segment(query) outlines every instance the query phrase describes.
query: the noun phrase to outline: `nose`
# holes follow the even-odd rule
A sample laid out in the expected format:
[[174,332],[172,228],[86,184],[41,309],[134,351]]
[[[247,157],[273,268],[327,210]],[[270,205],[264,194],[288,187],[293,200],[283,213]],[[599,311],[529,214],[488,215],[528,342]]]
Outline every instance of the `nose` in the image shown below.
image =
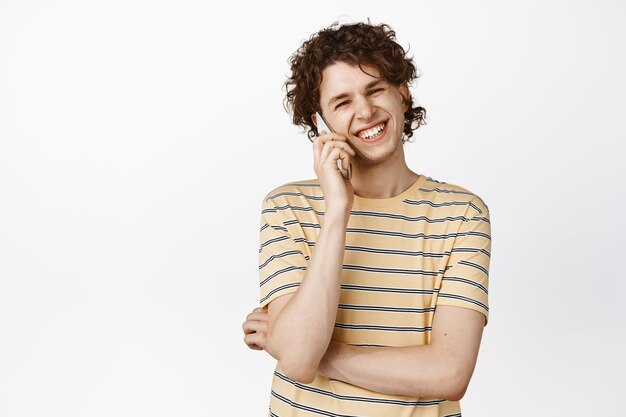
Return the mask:
[[369,97],[361,97],[356,100],[355,107],[355,116],[360,119],[367,120],[371,119],[373,112],[373,108],[372,104],[368,98]]

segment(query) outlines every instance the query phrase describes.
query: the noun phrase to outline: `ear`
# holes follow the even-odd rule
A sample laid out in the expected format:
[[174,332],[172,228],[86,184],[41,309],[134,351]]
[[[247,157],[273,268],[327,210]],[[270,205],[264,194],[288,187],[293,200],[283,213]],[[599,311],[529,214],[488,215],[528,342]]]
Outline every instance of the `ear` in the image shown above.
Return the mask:
[[399,91],[403,99],[403,111],[406,112],[409,108],[409,101],[411,96],[410,93],[408,86],[406,83],[403,84],[399,86]]
[[311,118],[316,128],[317,128],[318,124],[317,119],[317,114],[315,113],[314,112],[311,116]]

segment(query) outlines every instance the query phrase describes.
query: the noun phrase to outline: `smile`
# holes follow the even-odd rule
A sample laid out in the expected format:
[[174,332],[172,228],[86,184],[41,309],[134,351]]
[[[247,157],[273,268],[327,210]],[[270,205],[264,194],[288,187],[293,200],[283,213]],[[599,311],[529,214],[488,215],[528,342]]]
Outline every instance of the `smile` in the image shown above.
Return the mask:
[[362,130],[363,131],[358,132],[357,136],[362,139],[367,140],[371,140],[377,138],[385,128],[387,122],[383,122],[371,128]]

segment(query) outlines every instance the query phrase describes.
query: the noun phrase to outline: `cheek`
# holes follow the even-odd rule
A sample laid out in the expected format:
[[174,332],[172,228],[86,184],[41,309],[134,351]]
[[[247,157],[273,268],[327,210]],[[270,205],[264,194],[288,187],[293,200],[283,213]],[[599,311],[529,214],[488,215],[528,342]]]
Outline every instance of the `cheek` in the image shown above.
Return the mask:
[[350,136],[350,124],[351,118],[346,114],[340,114],[336,119],[336,123],[333,127],[337,132],[338,133],[348,137]]

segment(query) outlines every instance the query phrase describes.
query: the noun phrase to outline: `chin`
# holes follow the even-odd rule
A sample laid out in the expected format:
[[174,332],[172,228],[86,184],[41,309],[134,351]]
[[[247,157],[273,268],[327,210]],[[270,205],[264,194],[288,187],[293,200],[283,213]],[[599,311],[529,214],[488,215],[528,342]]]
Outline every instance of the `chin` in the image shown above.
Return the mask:
[[366,166],[372,166],[379,165],[392,160],[397,159],[403,159],[402,144],[401,139],[396,142],[395,146],[391,149],[386,149],[380,153],[369,154],[365,152],[355,149],[356,153],[354,160],[361,165]]

